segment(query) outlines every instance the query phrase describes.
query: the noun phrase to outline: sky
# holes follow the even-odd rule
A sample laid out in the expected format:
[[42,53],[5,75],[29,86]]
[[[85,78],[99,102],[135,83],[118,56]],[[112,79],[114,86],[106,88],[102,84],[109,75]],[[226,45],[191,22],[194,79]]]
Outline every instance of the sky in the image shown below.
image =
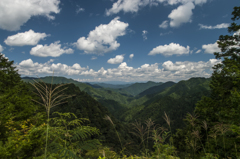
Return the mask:
[[0,0],[0,52],[11,61],[13,60],[22,78],[26,76],[37,77],[52,76],[53,72],[55,76],[61,76],[74,79],[81,82],[106,82],[111,81],[134,82],[143,82],[150,81],[161,82],[187,80],[193,77],[210,77],[212,73],[212,67],[222,61],[216,59],[213,53],[221,51],[216,43],[220,35],[229,35],[228,28],[232,21],[232,12],[234,7],[240,5],[239,0]]

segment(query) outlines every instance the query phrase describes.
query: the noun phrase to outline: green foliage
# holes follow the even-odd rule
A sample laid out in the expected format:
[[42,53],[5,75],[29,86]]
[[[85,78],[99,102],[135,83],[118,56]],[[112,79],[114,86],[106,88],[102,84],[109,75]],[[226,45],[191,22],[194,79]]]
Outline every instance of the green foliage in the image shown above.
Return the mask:
[[151,87],[161,85],[162,83],[163,82],[157,83],[149,81],[146,83],[136,83],[129,86],[125,88],[121,88],[120,90],[125,91],[129,93],[134,96],[136,96],[138,94]]
[[[238,104],[235,103],[237,92],[239,92],[240,88],[240,50],[237,46],[239,45],[240,40],[239,35],[231,35],[233,36],[225,35],[226,36],[220,35],[218,43],[220,48],[222,52],[215,52],[216,59],[222,59],[223,57],[222,63],[217,64],[213,67],[214,71],[212,75],[211,80],[210,86],[212,91],[211,100],[213,101],[213,105],[209,109],[216,111],[212,115],[213,117],[218,119],[224,122],[238,124],[240,123],[240,114],[235,112],[240,109]],[[238,30],[240,26],[233,22],[231,26],[228,29],[230,34]],[[232,20],[234,21],[239,18],[239,7],[235,7],[232,14],[233,16]],[[207,110],[202,111],[202,105],[200,100],[200,104],[195,108],[200,112],[203,117],[205,117],[205,113]]]
[[21,81],[20,75],[17,72],[16,67],[13,66],[13,62],[15,61],[9,61],[6,57],[5,59],[4,54],[0,53],[0,85],[0,95],[6,92],[10,89],[11,89],[15,86],[19,84]]
[[175,83],[173,82],[167,82],[165,83],[164,83],[160,85],[151,87],[140,93],[136,96],[136,98],[140,98],[146,95],[150,95],[158,93],[169,87],[173,86]]
[[[89,150],[93,149],[101,143],[99,141],[94,139],[94,141],[88,138],[95,134],[100,134],[99,130],[93,127],[86,126],[82,126],[83,120],[89,121],[87,120],[89,119],[77,119],[76,115],[73,113],[64,113],[54,112],[54,113],[59,115],[60,117],[51,118],[52,124],[56,126],[57,127],[51,127],[50,130],[50,137],[56,139],[50,143],[50,151],[53,153],[59,154],[60,157],[68,157],[77,158],[81,157],[81,152],[84,150]],[[68,122],[67,122],[65,118],[71,118],[71,114],[75,119]],[[74,129],[70,129],[70,126],[76,127]],[[64,154],[63,156],[61,155]]]

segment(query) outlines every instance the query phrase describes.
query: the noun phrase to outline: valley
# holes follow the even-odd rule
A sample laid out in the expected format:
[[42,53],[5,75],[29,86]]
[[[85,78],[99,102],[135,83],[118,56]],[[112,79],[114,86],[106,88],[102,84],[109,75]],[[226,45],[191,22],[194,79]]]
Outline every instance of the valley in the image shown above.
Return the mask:
[[[205,78],[199,77],[191,78],[187,80],[180,81],[176,83],[170,81],[165,83],[161,82],[156,83],[156,82],[149,81],[145,83],[137,83],[121,85],[117,85],[102,83],[97,83],[93,84],[87,83],[83,83],[62,77],[53,77],[53,84],[72,83],[82,91],[85,92],[107,109],[115,118],[125,124],[132,123],[136,120],[143,122],[150,118],[158,124],[162,125],[166,127],[167,126],[165,121],[162,117],[165,111],[169,115],[173,122],[172,128],[174,133],[178,129],[183,128],[184,124],[182,120],[188,112],[191,113],[194,111],[195,105],[201,98],[203,95],[208,96],[210,95],[210,89],[209,85],[210,81],[210,78]],[[51,83],[52,76],[40,78],[35,80],[39,81],[40,80],[47,83]],[[32,78],[28,77],[29,78],[21,78],[25,82],[30,82]]]

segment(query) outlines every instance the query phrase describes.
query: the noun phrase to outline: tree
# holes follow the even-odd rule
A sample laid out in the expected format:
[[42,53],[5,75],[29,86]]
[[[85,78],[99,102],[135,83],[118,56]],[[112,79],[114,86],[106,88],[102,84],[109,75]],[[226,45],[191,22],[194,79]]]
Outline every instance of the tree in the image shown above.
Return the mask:
[[13,66],[13,62],[15,61],[9,61],[8,58],[4,57],[4,54],[0,53],[0,85],[0,94],[1,94],[12,88],[21,82],[21,78],[16,69],[17,68]]
[[218,64],[213,67],[214,71],[212,75],[210,85],[211,91],[211,97],[208,98],[203,96],[202,100],[197,103],[196,110],[202,118],[206,119],[210,122],[215,122],[220,121],[231,124],[235,124],[235,125],[240,123],[240,104],[236,100],[240,101],[236,97],[240,90],[240,31],[240,25],[234,22],[240,18],[240,7],[234,7],[234,11],[232,13],[233,17],[232,20],[234,21],[228,29],[229,33],[235,33],[232,35],[224,35],[226,36],[221,35],[217,43],[220,49],[221,47],[221,52],[214,52],[216,59],[223,59],[221,63]]
[[[177,145],[179,152],[186,152],[188,146],[183,146],[184,142],[183,140],[189,137],[192,133],[198,135],[198,138],[202,137],[201,142],[196,143],[202,146],[201,147],[198,152],[203,152],[205,147],[207,148],[207,152],[214,153],[226,158],[226,156],[231,157],[236,157],[240,142],[238,138],[236,133],[240,134],[240,127],[238,126],[240,123],[240,25],[235,22],[240,19],[240,7],[234,7],[234,11],[232,12],[233,18],[232,17],[233,22],[229,28],[228,26],[228,32],[232,35],[219,36],[218,45],[222,52],[215,52],[214,54],[216,59],[220,59],[222,61],[213,67],[213,71],[210,83],[211,93],[210,97],[203,96],[201,100],[197,103],[194,112],[198,118],[194,123],[188,117],[183,120],[190,121],[187,125],[183,130],[179,129],[175,135],[174,141],[178,141],[179,144]],[[231,129],[228,129],[228,126],[231,126]],[[236,143],[237,147],[234,147]],[[203,153],[206,155],[206,152]],[[205,144],[204,146],[202,142]]]
[[26,155],[32,153],[41,146],[42,140],[38,140],[38,137],[30,136],[30,131],[43,123],[44,114],[38,110],[40,110],[31,100],[32,98],[31,93],[28,89],[25,83],[22,82],[19,74],[16,69],[13,65],[13,61],[9,61],[4,55],[0,53],[0,111],[0,158],[16,158],[19,156],[26,158]]

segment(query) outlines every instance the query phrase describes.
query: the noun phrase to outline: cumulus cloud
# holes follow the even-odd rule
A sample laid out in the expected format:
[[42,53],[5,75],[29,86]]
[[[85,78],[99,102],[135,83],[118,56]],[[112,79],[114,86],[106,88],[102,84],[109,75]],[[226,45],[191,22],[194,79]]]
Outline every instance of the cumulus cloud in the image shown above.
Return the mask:
[[159,26],[161,28],[166,29],[168,26],[168,20],[166,20],[162,22]]
[[68,48],[61,48],[61,44],[60,43],[59,45],[60,41],[55,41],[57,42],[52,43],[49,45],[38,45],[32,48],[30,52],[31,55],[43,57],[49,57],[47,56],[57,57],[65,53],[68,54],[70,54],[74,52],[74,50],[70,48],[66,49]]
[[45,63],[43,63],[33,62],[32,59],[26,59],[28,60],[24,60],[17,65],[18,70],[19,68],[19,73],[23,75],[33,75],[48,74],[52,74],[53,70],[55,75],[78,75],[82,72],[88,69],[88,67],[81,67],[80,64],[76,63],[71,66],[64,64],[59,63],[55,64],[51,62],[55,61],[51,59],[51,60]]
[[2,52],[4,50],[2,46],[0,44],[0,52]]
[[52,12],[56,14],[60,12],[59,6],[60,0],[19,0],[1,0],[0,3],[0,28],[6,30],[10,31],[14,31],[19,30],[21,26],[25,23],[33,16],[44,16],[52,20],[55,18],[52,14]]
[[171,61],[167,61],[162,64],[163,68],[163,71],[169,71],[174,72],[175,77],[176,76],[180,76],[184,74],[195,74],[201,72],[203,73],[205,69],[206,70],[212,70],[212,67],[218,63],[222,62],[220,61],[222,60],[212,59],[211,59],[207,62],[200,61],[198,62],[192,62],[186,61],[182,62],[178,61],[174,63]]
[[106,9],[106,15],[109,16],[113,14],[116,14],[122,11],[125,13],[129,12],[134,13],[138,12],[139,10],[140,9],[148,5],[152,6],[156,6],[160,3],[163,3],[167,5],[175,5],[180,3],[181,4],[185,4],[189,2],[191,2],[195,4],[196,5],[201,5],[207,2],[207,0],[118,0],[118,1],[113,3],[112,7],[110,9]]
[[191,22],[191,18],[193,13],[192,11],[195,7],[193,3],[191,2],[189,2],[185,4],[180,6],[176,9],[172,10],[172,12],[168,15],[168,19],[169,18],[171,19],[170,24],[171,27],[179,27],[181,24]]
[[102,67],[100,70],[96,71],[92,70],[94,69],[87,70],[81,73],[81,75],[84,75],[88,77],[92,77],[96,80],[115,80],[132,81],[136,82],[140,79],[143,81],[149,81],[149,80],[165,82],[171,80],[171,81],[182,80],[187,79],[193,77],[211,77],[210,72],[212,71],[212,67],[216,64],[220,62],[221,62],[221,60],[213,59],[208,60],[210,61],[204,62],[203,61],[195,62],[185,61],[181,62],[179,61],[174,63],[171,61],[167,61],[162,64],[162,68],[159,68],[159,64],[158,63],[152,64],[143,64],[142,66],[135,68],[128,66],[126,62],[121,63],[117,68],[107,69],[106,70]]
[[144,30],[142,32],[143,40],[147,40],[147,35],[148,31]]
[[127,28],[129,24],[119,21],[119,17],[115,17],[109,24],[102,24],[96,27],[95,30],[91,31],[90,32],[87,38],[83,37],[80,37],[75,44],[76,47],[80,50],[84,50],[85,53],[90,54],[92,53],[97,54],[101,54],[109,52],[117,49],[120,45],[117,41],[116,42],[117,37],[125,35],[126,28]]
[[111,58],[106,62],[112,64],[117,64],[122,63],[124,59],[124,55],[118,55],[114,58]]
[[210,44],[202,45],[202,49],[206,50],[203,52],[205,53],[213,54],[215,52],[221,52],[221,50],[218,46],[217,42],[213,43],[215,44]]
[[81,67],[80,64],[76,63],[72,65],[73,66],[59,63],[54,63],[52,59],[45,63],[33,62],[30,58],[17,64],[17,68],[21,75],[51,75],[53,71],[55,75],[66,76],[66,75],[70,76],[74,76],[80,78],[86,78],[80,81],[89,81],[90,78],[96,81],[102,80],[103,81],[115,81],[113,80],[122,81],[150,81],[148,80],[165,82],[168,81],[175,81],[184,80],[188,79],[192,77],[210,77],[211,75],[212,67],[217,64],[221,62],[221,60],[213,59],[208,59],[210,60],[205,62],[203,61],[194,62],[188,61],[176,61],[175,63],[171,61],[166,61],[161,65],[157,63],[151,64],[144,64],[139,67],[134,68],[130,66],[128,66],[126,62],[122,62],[118,67],[114,68],[105,69],[102,67],[98,70],[89,69],[89,67]]
[[228,23],[221,23],[223,24],[218,24],[214,26],[209,26],[201,24],[199,24],[201,30],[202,29],[218,29],[227,28],[231,25]]
[[134,56],[134,54],[130,54],[129,57],[131,60]]
[[200,49],[196,51],[196,54],[200,53],[202,50]]
[[10,46],[16,46],[33,45],[37,45],[39,41],[44,39],[45,37],[50,36],[44,33],[37,33],[30,29],[31,30],[22,33],[18,33],[14,35],[10,36],[9,35],[5,41],[4,40],[5,44],[6,44]]
[[[193,14],[192,10],[195,9],[195,5],[202,5],[208,1],[206,0],[117,0],[119,1],[113,3],[112,7],[110,9],[106,9],[106,15],[109,16],[115,14],[116,14],[122,11],[125,13],[129,12],[133,13],[137,13],[140,9],[148,5],[151,6],[153,5],[156,6],[160,3],[162,3],[165,5],[175,5],[180,4],[177,9],[172,10],[172,11],[168,16],[169,20],[170,18],[170,27],[178,27],[184,23],[187,23],[192,22],[192,18],[191,20]],[[163,23],[158,26],[161,28],[166,28],[169,26],[169,22],[168,20],[161,22]]]
[[165,56],[179,55],[188,54],[189,54],[190,50],[189,51],[190,47],[189,46],[185,47],[175,43],[171,43],[168,45],[162,45],[158,46],[151,51],[150,51],[148,55],[152,55],[161,54]]
[[135,13],[133,12],[138,12],[139,8],[143,7],[149,4],[153,4],[153,5],[157,3],[155,2],[150,3],[150,1],[148,0],[118,0],[117,2],[113,3],[112,8],[110,9],[106,9],[106,15],[108,16],[110,15],[119,13],[121,11],[126,12],[124,13],[129,12]]

